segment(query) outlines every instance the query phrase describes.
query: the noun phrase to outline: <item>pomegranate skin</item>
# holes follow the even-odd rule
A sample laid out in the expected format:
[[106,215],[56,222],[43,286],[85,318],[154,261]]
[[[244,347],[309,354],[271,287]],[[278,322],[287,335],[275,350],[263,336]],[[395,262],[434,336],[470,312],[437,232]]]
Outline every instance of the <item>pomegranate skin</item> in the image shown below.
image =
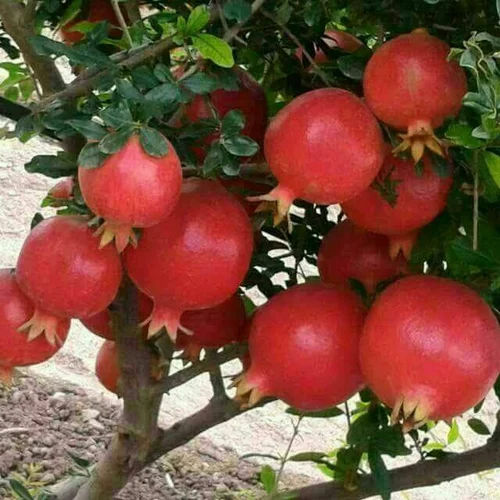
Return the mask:
[[424,423],[427,418],[435,420],[448,419],[461,414],[482,400],[493,385],[499,373],[500,345],[500,329],[496,318],[481,297],[469,288],[450,279],[423,275],[404,278],[394,283],[384,291],[371,308],[366,320],[360,345],[360,359],[362,371],[368,385],[382,401],[394,409],[393,420],[398,420],[401,408],[406,416],[405,429]]
[[399,130],[418,128],[418,122],[428,125],[432,129],[439,127],[447,117],[454,116],[459,112],[463,98],[467,90],[466,75],[457,62],[447,60],[451,48],[446,43],[421,29],[414,32],[399,36],[383,44],[375,53],[367,64],[363,81],[365,98],[368,105],[379,119]]
[[[416,173],[414,163],[410,160],[401,159],[389,154],[380,173],[380,179],[390,175],[390,180],[395,183],[395,190],[398,196],[394,207],[371,185],[357,196],[343,203],[342,208],[349,219],[358,226],[372,232],[391,236],[406,235],[428,224],[443,211],[446,205],[447,197],[453,182],[453,176],[441,177],[433,170],[430,157],[426,155],[422,159],[424,167],[422,175]],[[399,238],[391,238],[395,241]]]
[[295,99],[278,113],[267,129],[264,145],[264,152],[270,168],[279,182],[278,187],[261,199],[278,200],[278,212],[284,216],[294,198],[301,198],[312,203],[329,204],[340,202],[352,198],[369,186],[382,166],[384,149],[380,129],[376,120],[362,101],[351,93],[341,89],[319,89],[304,94]]
[[0,273],[0,381],[10,382],[13,367],[28,366],[41,363],[52,357],[64,345],[70,326],[70,321],[66,319],[58,322],[57,334],[58,342],[53,345],[44,337],[40,336],[30,341],[27,334],[19,331],[19,328],[30,320],[34,313],[34,304],[23,294],[18,285],[13,270],[3,269]]
[[[96,335],[105,339],[114,341],[115,337],[112,330],[112,321],[109,309],[106,309],[90,317],[80,319],[81,323],[90,331]],[[139,292],[138,297],[138,307],[139,321],[142,322],[147,320],[151,313],[153,308],[153,303],[149,297]]]
[[175,338],[181,314],[187,310],[205,309],[222,303],[234,294],[248,270],[253,249],[253,236],[250,221],[241,204],[217,182],[191,178],[184,182],[180,199],[172,214],[159,224],[144,230],[137,248],[128,247],[124,255],[124,262],[129,275],[139,289],[153,299],[155,304],[149,328],[150,337],[166,325],[169,334]]
[[[262,147],[268,118],[267,100],[263,89],[252,76],[240,68],[236,68],[236,72],[238,76],[239,89],[232,91],[221,89],[216,90],[210,94],[209,99],[221,120],[230,110],[240,110],[245,116],[245,126],[241,133],[253,139]],[[190,122],[196,122],[202,119],[213,118],[213,112],[206,96],[196,95],[192,101],[186,106],[185,115]],[[195,152],[198,160],[203,161],[207,153],[201,148],[196,148]],[[218,138],[220,134],[212,134],[204,139],[205,145],[209,145]]]
[[74,181],[72,177],[68,177],[58,182],[54,187],[49,190],[48,195],[57,200],[68,200],[72,198],[73,194],[74,185]]
[[406,259],[400,254],[396,260],[391,259],[389,253],[389,241],[386,236],[369,232],[357,227],[350,220],[344,220],[332,229],[323,239],[318,255],[318,266],[321,278],[324,282],[350,289],[349,279],[356,279],[363,284],[368,293],[373,293],[378,283],[395,277],[406,271]]
[[119,382],[120,374],[118,359],[118,354],[115,342],[107,340],[102,345],[97,354],[95,368],[96,375],[102,385],[109,391],[119,395],[120,393],[118,386]]
[[364,309],[358,297],[352,291],[339,289],[327,284],[317,283],[297,285],[277,294],[255,313],[250,327],[249,346],[251,365],[237,388],[240,397],[249,392],[249,405],[253,404],[263,396],[275,396],[298,409],[309,411],[315,411],[329,408],[347,399],[362,387],[363,383],[358,360],[358,345],[364,318]]
[[24,243],[18,260],[16,278],[21,289],[34,303],[37,309],[60,318],[78,318],[91,316],[105,309],[115,297],[121,281],[122,271],[120,259],[114,248],[109,247],[99,250],[97,241],[84,218],[71,216],[56,216],[43,221],[34,228]]
[[124,249],[130,239],[132,227],[144,228],[155,225],[169,215],[178,201],[182,182],[181,163],[172,145],[168,141],[168,152],[164,157],[158,158],[150,156],[143,150],[138,136],[134,134],[120,151],[108,157],[100,167],[93,169],[79,168],[79,182],[83,197],[86,203],[93,212],[106,220],[106,225],[116,239],[117,247],[120,252]]
[[184,328],[193,332],[192,336],[181,333],[177,336],[176,346],[184,350],[185,356],[189,359],[194,360],[198,359],[202,348],[219,348],[238,340],[244,327],[246,319],[244,304],[240,296],[236,294],[229,299],[213,308],[194,311],[188,311],[184,312],[181,318],[181,323]]

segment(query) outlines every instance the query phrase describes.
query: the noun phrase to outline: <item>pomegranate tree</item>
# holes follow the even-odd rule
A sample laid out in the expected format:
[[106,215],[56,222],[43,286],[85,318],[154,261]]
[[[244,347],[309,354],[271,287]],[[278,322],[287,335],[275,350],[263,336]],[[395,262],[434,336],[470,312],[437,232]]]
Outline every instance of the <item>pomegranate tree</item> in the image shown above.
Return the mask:
[[344,220],[332,229],[324,238],[318,254],[318,266],[321,278],[325,282],[348,288],[352,278],[362,283],[368,293],[374,293],[377,283],[394,278],[406,271],[406,260],[401,254],[394,260],[389,257],[389,240],[386,236],[369,232],[357,227],[350,220]]
[[252,228],[248,217],[240,203],[217,182],[192,178],[184,182],[179,202],[172,213],[158,225],[145,229],[137,248],[129,247],[124,256],[125,266],[130,277],[141,291],[153,299],[154,307],[149,323],[149,336],[155,335],[164,326],[172,338],[176,338],[182,313],[187,310],[203,309],[215,306],[223,302],[236,292],[248,269],[253,248]]
[[500,372],[500,328],[496,318],[482,298],[469,288],[452,280],[431,276],[411,276],[398,281],[385,290],[371,309],[366,320],[360,345],[360,357],[362,371],[368,385],[380,399],[393,408],[392,418],[395,423],[402,417],[406,430],[424,424],[427,419],[437,420],[448,419],[461,414],[481,401],[492,387]]
[[321,89],[308,92],[295,99],[278,113],[266,131],[264,150],[265,156],[271,170],[278,180],[278,186],[269,193],[258,198],[267,201],[276,201],[278,217],[283,217],[287,212],[294,199],[300,198],[313,203],[330,204],[341,202],[352,198],[369,186],[382,166],[383,156],[383,144],[380,129],[373,115],[361,100],[349,92],[341,89]]
[[104,224],[98,229],[101,236],[101,248],[115,239],[117,249],[121,253],[131,240],[136,245],[136,238],[132,228],[150,227],[159,223],[171,213],[179,198],[182,180],[181,163],[173,147],[167,140],[168,150],[166,155],[159,158],[148,155],[144,150],[137,135],[133,135],[120,151],[110,156],[97,168],[79,168],[79,183],[85,202],[95,214],[105,219]]
[[25,333],[19,330],[32,318],[35,309],[33,304],[22,292],[17,284],[13,270],[4,269],[0,271],[0,383],[11,383],[13,368],[32,365],[44,362],[51,357],[63,346],[67,336],[70,324],[68,319],[58,321],[51,341],[42,336],[31,338]]
[[419,161],[426,147],[438,154],[442,154],[442,144],[436,137],[433,130],[442,125],[446,118],[457,115],[461,107],[463,98],[467,91],[466,75],[456,61],[449,61],[450,47],[443,41],[431,35],[424,29],[417,29],[411,33],[399,36],[383,44],[375,53],[366,67],[363,83],[366,102],[378,118],[398,130],[407,132],[402,135],[403,141],[396,151],[403,151],[410,148],[415,162]]
[[[425,155],[422,159],[423,170],[418,173],[412,161],[398,158],[388,153],[377,181],[358,195],[342,204],[342,208],[350,220],[358,226],[372,232],[387,235],[390,239],[390,254],[394,259],[401,250],[408,259],[417,236],[417,230],[429,223],[444,210],[448,194],[453,182],[452,175],[440,176],[433,168],[433,161],[429,155]],[[384,186],[388,187],[384,193]]]
[[358,297],[352,292],[323,284],[303,284],[278,294],[256,312],[251,323],[249,337],[250,368],[238,382],[237,393],[250,407],[266,396],[274,396],[299,409],[311,411],[329,408],[347,399],[360,389],[363,383],[358,361],[358,345],[364,318],[364,309]]
[[44,333],[50,343],[55,344],[60,322],[70,318],[84,318],[97,313],[108,307],[117,294],[122,275],[121,262],[115,249],[111,247],[100,249],[85,218],[74,216],[56,216],[43,221],[34,228],[24,243],[18,259],[16,276],[17,282],[24,293],[31,299],[35,306],[34,315],[20,328],[29,330],[29,338],[33,339]]

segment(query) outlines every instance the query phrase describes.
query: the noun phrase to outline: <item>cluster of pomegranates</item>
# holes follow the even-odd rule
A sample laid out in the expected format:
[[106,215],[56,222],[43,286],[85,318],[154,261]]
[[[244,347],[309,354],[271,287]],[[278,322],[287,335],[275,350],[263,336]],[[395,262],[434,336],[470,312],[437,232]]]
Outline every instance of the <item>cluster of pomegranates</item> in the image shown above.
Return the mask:
[[[408,274],[407,258],[418,230],[443,211],[453,178],[436,175],[425,146],[436,154],[446,155],[432,130],[458,111],[466,89],[463,71],[447,58],[448,46],[426,32],[418,31],[392,39],[377,50],[368,65],[364,81],[365,102],[346,90],[327,88],[304,93],[281,110],[266,129],[267,111],[262,88],[241,69],[237,69],[240,91],[219,90],[210,95],[211,105],[197,98],[186,108],[186,120],[195,121],[206,116],[207,108],[220,114],[240,108],[249,116],[245,133],[264,145],[264,156],[279,184],[270,193],[253,197],[251,201],[276,201],[278,214],[284,216],[296,197],[318,204],[341,204],[348,219],[340,222],[325,236],[317,259],[322,282],[299,284],[274,296],[248,320],[238,290],[248,270],[253,249],[252,206],[230,192],[239,182],[182,178],[181,162],[169,141],[167,154],[160,158],[147,155],[136,135],[96,169],[79,168],[78,183],[87,206],[103,221],[96,234],[84,217],[55,216],[35,226],[22,248],[15,271],[0,272],[0,373],[7,379],[13,367],[38,363],[53,355],[65,342],[71,318],[80,318],[91,331],[107,339],[97,357],[97,374],[106,388],[119,394],[121,381],[109,308],[117,294],[124,270],[139,290],[139,314],[145,342],[165,330],[186,358],[196,363],[202,349],[218,348],[233,342],[248,341],[249,357],[245,359],[245,371],[237,381],[237,399],[244,405],[255,405],[262,397],[275,396],[301,410],[321,410],[340,404],[365,385],[393,410],[393,421],[402,418],[407,429],[420,425],[427,419],[447,419],[460,414],[481,400],[492,386],[500,371],[500,326],[487,304],[474,291],[450,279]],[[384,142],[377,118],[399,130],[407,129],[400,151],[410,146],[413,160],[397,158]],[[380,282],[393,280],[368,311],[350,287],[350,280],[359,280],[372,295]],[[54,199],[71,196],[72,182],[66,182],[51,192]],[[390,185],[398,196],[390,202],[381,187]],[[206,139],[204,146],[217,139],[217,134]],[[415,161],[423,161],[419,174],[415,168]]]

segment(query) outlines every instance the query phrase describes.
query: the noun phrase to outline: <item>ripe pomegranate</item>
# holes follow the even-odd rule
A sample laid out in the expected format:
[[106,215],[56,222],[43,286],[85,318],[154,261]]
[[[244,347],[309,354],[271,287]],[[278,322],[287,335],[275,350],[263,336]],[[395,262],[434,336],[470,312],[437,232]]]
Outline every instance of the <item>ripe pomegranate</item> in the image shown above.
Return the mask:
[[60,181],[54,186],[49,190],[48,195],[57,200],[68,200],[73,197],[74,181],[72,177],[68,177]]
[[253,248],[252,228],[249,219],[240,203],[216,181],[203,180],[192,178],[184,182],[179,202],[169,217],[156,226],[144,230],[137,248],[129,247],[124,254],[124,261],[129,275],[139,289],[154,299],[154,308],[149,326],[149,336],[155,335],[164,325],[174,341],[182,312],[213,307],[226,300],[236,292],[248,269]]
[[[244,115],[246,120],[244,128],[241,133],[251,138],[262,146],[267,123],[268,115],[266,96],[261,86],[254,80],[252,76],[241,68],[236,68],[240,89],[232,91],[221,89],[216,90],[209,95],[209,97],[198,95],[186,106],[185,115],[190,122],[196,122],[202,119],[214,118],[214,110],[221,120],[230,110],[240,110]],[[196,148],[194,152],[201,163],[207,154],[204,148]],[[212,134],[204,139],[204,145],[208,146],[219,137],[219,134]]]
[[275,396],[301,410],[314,411],[329,408],[347,399],[361,388],[363,382],[358,361],[358,345],[364,319],[364,310],[358,297],[352,291],[339,289],[327,284],[316,283],[298,285],[279,293],[255,313],[250,329],[249,346],[251,366],[238,383],[237,398],[247,398],[250,406],[266,396]]
[[25,334],[19,331],[20,327],[30,320],[34,312],[34,307],[32,303],[22,292],[17,284],[13,270],[3,269],[0,273],[0,382],[10,383],[14,367],[34,365],[42,362],[50,358],[64,345],[69,329],[70,321],[66,319],[58,320],[53,343],[48,342],[45,336],[31,339]]
[[435,136],[433,130],[441,125],[446,118],[458,114],[464,96],[467,91],[467,83],[465,73],[458,63],[447,59],[451,48],[446,43],[431,35],[425,29],[418,29],[411,33],[399,36],[383,44],[375,53],[368,63],[364,75],[364,94],[368,105],[379,119],[397,129],[408,132],[402,136],[403,141],[396,151],[401,151],[410,148],[416,163],[421,158],[425,147],[441,155],[441,142]]
[[78,318],[90,316],[106,308],[115,297],[121,281],[122,271],[120,259],[114,248],[110,247],[100,250],[85,218],[72,216],[56,216],[43,221],[36,226],[25,241],[18,259],[16,278],[21,289],[33,302],[36,308],[33,317],[23,326],[30,329],[30,338],[34,338],[44,332],[49,342],[54,343],[57,332],[57,325],[61,318]]
[[368,293],[374,293],[377,283],[393,278],[406,271],[406,261],[402,255],[398,256],[397,260],[392,260],[389,255],[389,240],[386,236],[369,232],[357,227],[350,220],[344,220],[332,229],[324,238],[318,254],[318,266],[321,278],[324,282],[347,288],[351,287],[348,279],[356,279],[363,284]]
[[482,400],[493,385],[500,371],[500,328],[494,315],[480,296],[466,286],[445,278],[421,275],[404,278],[394,283],[384,291],[374,304],[367,317],[360,345],[360,359],[362,371],[368,385],[382,401],[393,408],[393,422],[403,419],[405,430],[421,425],[428,419],[449,419],[462,413]]
[[107,340],[102,345],[97,355],[95,368],[96,376],[104,387],[111,392],[120,395],[119,386],[120,372],[119,368],[117,348],[115,342]]
[[[335,29],[327,30],[321,38],[328,48],[332,49],[336,48],[348,53],[353,53],[363,46],[363,43],[356,37],[347,32]],[[328,62],[328,57],[322,49],[316,44],[314,44],[314,62],[318,65],[324,64]],[[295,52],[296,57],[301,61],[303,61],[303,52],[302,48],[298,48]],[[306,66],[310,66],[308,62]]]
[[417,235],[417,230],[430,222],[445,208],[448,194],[453,181],[452,176],[441,177],[433,171],[431,158],[428,154],[422,158],[423,166],[423,172],[419,176],[412,161],[398,158],[388,153],[379,176],[380,181],[392,184],[397,195],[397,199],[393,207],[382,195],[375,185],[369,187],[357,196],[343,203],[342,208],[349,219],[358,226],[372,232],[388,235],[390,239],[390,253],[393,258],[401,251],[408,259]]
[[349,92],[341,89],[326,88],[308,92],[295,99],[279,112],[268,128],[265,137],[264,152],[270,168],[279,181],[279,185],[268,194],[254,199],[278,202],[278,218],[283,218],[295,198],[301,198],[312,203],[331,204],[347,200],[355,196],[370,185],[382,165],[383,159],[383,143],[380,129],[376,120],[361,100]]
[[175,343],[177,347],[184,350],[183,356],[193,362],[198,360],[202,348],[219,348],[233,342],[238,341],[241,331],[244,327],[246,318],[244,305],[240,296],[236,294],[229,299],[215,307],[201,310],[184,312],[181,318],[181,322],[184,328],[193,334],[189,336],[180,332]]
[[101,248],[114,239],[120,254],[131,240],[136,245],[133,227],[149,227],[157,224],[171,213],[179,198],[182,180],[181,163],[172,145],[169,143],[168,153],[164,157],[158,158],[150,156],[143,150],[138,136],[134,134],[120,151],[108,157],[100,167],[93,169],[79,167],[79,182],[83,197],[86,203],[93,212],[106,220],[99,230],[102,235]]
[[[112,328],[112,318],[109,309],[106,309],[90,317],[80,319],[81,323],[89,330],[96,335],[108,340],[116,340]],[[153,308],[153,303],[149,297],[139,292],[138,297],[138,311],[139,319],[142,323],[147,320],[151,313]]]
[[[62,37],[65,43],[69,45],[76,43],[82,40],[84,36],[80,31],[70,31],[75,25],[85,20],[91,23],[95,23],[103,21],[108,21],[112,27],[109,31],[109,36],[112,38],[120,38],[122,35],[122,30],[118,28],[119,22],[115,12],[111,3],[109,0],[90,0],[87,17],[85,18],[81,15],[77,16],[76,19],[72,20],[63,26],[61,30]],[[125,11],[122,10],[127,22],[128,20]]]

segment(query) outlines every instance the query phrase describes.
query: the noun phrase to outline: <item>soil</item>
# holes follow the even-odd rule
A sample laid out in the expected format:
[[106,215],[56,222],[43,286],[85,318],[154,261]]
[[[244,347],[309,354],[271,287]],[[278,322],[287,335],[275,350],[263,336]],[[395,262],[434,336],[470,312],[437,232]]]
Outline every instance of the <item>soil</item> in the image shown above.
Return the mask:
[[[120,404],[111,404],[107,401],[90,396],[78,386],[24,374],[20,374],[11,388],[0,387],[0,477],[4,480],[16,473],[29,480],[31,485],[38,483],[48,486],[62,479],[76,469],[76,465],[70,454],[92,463],[104,450],[110,440],[121,409]],[[220,500],[261,498],[263,494],[258,482],[258,465],[237,459],[237,455],[215,448],[207,439],[199,438],[191,444],[171,453],[135,477],[117,498],[121,500],[156,500],[163,499],[182,500],[215,499]],[[12,498],[3,481],[0,485],[0,499]]]

